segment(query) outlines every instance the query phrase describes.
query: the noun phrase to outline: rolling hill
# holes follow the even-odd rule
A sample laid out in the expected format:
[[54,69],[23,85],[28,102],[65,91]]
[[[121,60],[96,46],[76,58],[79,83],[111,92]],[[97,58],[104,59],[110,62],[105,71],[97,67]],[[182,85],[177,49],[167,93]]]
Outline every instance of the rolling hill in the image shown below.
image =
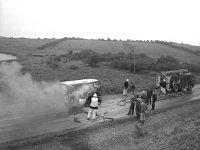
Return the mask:
[[[126,47],[126,46],[125,42],[119,41],[109,41],[89,40],[74,40],[68,39],[61,42],[57,45],[55,46],[51,45],[45,49],[40,51],[40,52],[37,51],[36,53],[40,53],[41,55],[46,54],[53,55],[62,54],[66,53],[71,50],[75,52],[80,52],[80,51],[88,49],[96,51],[100,53],[109,53],[107,52],[113,53],[124,52],[126,53],[130,51],[130,49]],[[180,50],[180,49],[175,48],[160,44],[161,43],[151,42],[139,42],[136,41],[132,42],[128,42],[129,44],[134,45],[135,49],[135,53],[143,53],[150,57],[154,58],[154,59],[158,58],[162,55],[166,56],[169,55],[174,57],[181,62],[199,63],[200,61],[200,56],[198,56],[189,52]]]
[[[22,38],[18,39],[12,38],[0,38],[0,52],[4,52],[13,54],[18,56],[19,55],[25,55],[31,53],[36,56],[55,55],[65,54],[69,52],[71,50],[75,52],[79,52],[87,49],[96,51],[100,53],[113,53],[124,52],[126,53],[130,51],[130,49],[126,47],[126,45],[124,41],[105,41],[95,40],[73,39],[68,39],[66,38],[57,40],[55,39],[28,39]],[[143,53],[150,57],[154,58],[154,59],[158,58],[162,55],[166,56],[167,55],[173,56],[181,62],[200,63],[200,56],[172,47],[158,43],[154,42],[144,42],[135,41],[131,42],[128,42],[129,44],[134,45],[135,49],[135,53]],[[197,46],[178,44],[175,45],[182,46],[189,48],[193,50],[199,50],[200,48],[200,47]],[[44,49],[40,49],[38,48],[45,45]]]

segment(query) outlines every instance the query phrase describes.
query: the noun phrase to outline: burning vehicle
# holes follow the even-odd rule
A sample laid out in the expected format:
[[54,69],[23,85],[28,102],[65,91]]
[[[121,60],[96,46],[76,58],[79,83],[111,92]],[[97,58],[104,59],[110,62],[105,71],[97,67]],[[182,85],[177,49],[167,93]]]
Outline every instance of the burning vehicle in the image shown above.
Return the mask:
[[90,99],[95,92],[97,93],[98,97],[98,98],[103,99],[101,98],[102,92],[102,88],[99,80],[95,79],[81,79],[83,80],[79,80],[69,81],[61,82],[62,84],[66,89],[66,93],[65,97],[68,102],[72,104],[70,105],[88,106],[89,102],[90,104]]

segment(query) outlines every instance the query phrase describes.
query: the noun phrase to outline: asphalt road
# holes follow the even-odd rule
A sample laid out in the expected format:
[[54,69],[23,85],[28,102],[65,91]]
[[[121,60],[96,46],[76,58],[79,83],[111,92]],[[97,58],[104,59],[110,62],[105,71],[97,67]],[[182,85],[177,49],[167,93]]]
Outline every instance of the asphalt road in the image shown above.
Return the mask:
[[[75,122],[74,119],[74,115],[68,115],[67,112],[52,112],[54,113],[49,113],[37,115],[24,116],[22,117],[8,118],[5,116],[0,118],[0,143],[8,142],[9,141],[31,137],[47,133],[57,132],[61,132],[64,130],[70,130],[78,128],[82,128],[89,125],[93,124],[92,122],[80,123]],[[189,101],[193,101],[200,100],[200,85],[196,85],[191,92],[184,92],[169,94],[170,95],[167,94],[163,96],[159,96],[158,99],[159,101],[156,102],[156,109],[161,109],[179,104],[185,103]],[[117,103],[122,99],[115,99],[113,100],[104,100],[104,101],[99,109],[99,112],[100,116],[104,116],[102,115],[105,114],[105,117],[113,118],[118,119],[116,118],[126,117],[127,111],[128,113],[129,103],[123,103],[122,101],[122,105],[117,105]],[[86,117],[86,113],[76,115],[76,118],[77,117],[84,120]],[[100,117],[99,116],[99,121],[103,121],[102,117]]]

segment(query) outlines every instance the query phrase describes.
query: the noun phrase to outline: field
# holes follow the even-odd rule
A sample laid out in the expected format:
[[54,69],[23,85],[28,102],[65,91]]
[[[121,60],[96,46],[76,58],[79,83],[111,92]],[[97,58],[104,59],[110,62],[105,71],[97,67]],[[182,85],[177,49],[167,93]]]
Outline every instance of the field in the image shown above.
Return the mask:
[[[137,89],[143,89],[147,86],[155,85],[155,72],[135,73],[113,69],[107,66],[102,63],[97,67],[92,68],[85,64],[80,61],[75,61],[59,62],[59,66],[57,69],[53,69],[46,64],[50,56],[54,56],[63,54],[67,54],[71,50],[77,52],[88,49],[96,51],[100,53],[109,53],[128,52],[132,49],[129,49],[124,41],[106,41],[94,40],[72,39],[56,40],[58,39],[29,39],[21,38],[17,39],[13,38],[0,38],[0,53],[7,53],[12,54],[18,57],[18,61],[23,67],[23,72],[30,72],[34,79],[40,81],[53,81],[58,80],[62,81],[67,80],[71,80],[87,78],[95,78],[100,80],[103,86],[105,92],[110,94],[115,93],[121,92],[123,87],[123,83],[127,78],[134,82]],[[136,41],[127,43],[134,45],[135,49],[135,53],[145,53],[146,55],[155,59],[163,55],[169,55],[174,57],[181,62],[189,62],[195,64],[200,64],[200,56],[199,56],[173,48],[158,43],[152,42],[142,42]],[[69,69],[73,65],[77,66],[80,69],[76,70]],[[46,44],[47,45],[43,50],[38,48]]]

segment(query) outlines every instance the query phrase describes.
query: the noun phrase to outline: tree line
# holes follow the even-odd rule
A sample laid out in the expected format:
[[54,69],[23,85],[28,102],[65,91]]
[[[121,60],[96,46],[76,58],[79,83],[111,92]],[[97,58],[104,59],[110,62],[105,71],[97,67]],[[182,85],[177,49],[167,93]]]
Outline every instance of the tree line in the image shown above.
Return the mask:
[[[99,53],[95,51],[91,50],[82,50],[84,51],[76,52],[70,51],[66,54],[63,54],[58,56],[50,57],[51,61],[58,62],[60,61],[67,62],[67,60],[80,60],[92,67],[97,67],[100,62],[107,62],[106,64],[110,67],[117,69],[131,71],[129,72],[134,72],[134,70],[137,72],[141,72],[146,70],[159,71],[163,71],[181,69],[187,69],[192,72],[200,72],[200,66],[196,64],[185,63],[181,63],[175,58],[171,56],[160,56],[160,57],[156,59],[152,59],[152,58],[143,53],[138,54],[134,54],[133,52],[126,53],[122,52],[116,53]],[[56,68],[58,67],[57,63]],[[75,68],[75,66],[72,67]],[[134,60],[135,57],[135,62]]]

